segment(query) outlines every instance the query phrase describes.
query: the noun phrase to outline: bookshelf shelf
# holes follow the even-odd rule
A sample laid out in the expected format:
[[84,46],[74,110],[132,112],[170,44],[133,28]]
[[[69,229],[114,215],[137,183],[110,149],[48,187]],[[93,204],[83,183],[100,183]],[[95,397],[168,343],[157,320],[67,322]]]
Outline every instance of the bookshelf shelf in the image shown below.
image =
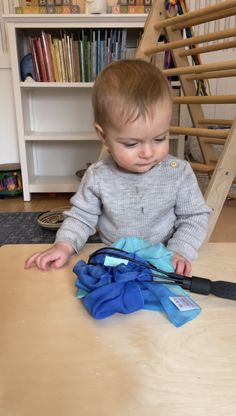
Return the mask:
[[96,135],[95,132],[74,132],[76,133],[66,132],[36,132],[30,131],[32,132],[27,132],[25,135],[25,141],[86,141],[97,141],[99,140]]
[[43,192],[48,193],[53,192],[57,192],[62,193],[60,192],[71,193],[76,192],[79,186],[80,180],[74,175],[54,176],[45,176],[41,175],[41,176],[38,175],[31,178],[29,184],[29,188],[30,192],[35,193],[41,193]]
[[[88,41],[93,45],[94,38],[98,43],[100,33],[102,38],[104,33],[111,38],[111,34],[116,32],[116,40],[123,39],[122,50],[126,57],[133,58],[137,42],[142,33],[147,15],[143,14],[65,15],[20,15],[5,15],[4,19],[7,23],[15,102],[20,157],[23,185],[24,200],[29,201],[33,192],[75,192],[80,182],[74,172],[86,168],[87,163],[92,163],[99,157],[101,146],[96,136],[93,125],[91,98],[93,79],[88,77],[80,78],[79,82],[74,82],[75,77],[63,78],[63,83],[58,76],[55,82],[49,81],[49,77],[42,82],[42,71],[36,81],[26,81],[22,79],[21,63],[23,58],[30,53],[32,54],[32,39],[35,46],[35,40],[41,39],[44,31],[51,40],[62,41],[63,37],[69,38],[69,43],[75,39],[80,43],[82,35],[88,35]],[[81,64],[79,60],[79,70],[81,76]],[[111,59],[117,59],[116,55],[112,55]],[[47,76],[50,70],[47,67]],[[100,68],[95,70],[99,72]],[[49,63],[45,61],[45,65]],[[70,64],[70,60],[66,64]]]
[[93,82],[37,82],[31,81],[33,82],[20,82],[20,87],[23,88],[27,89],[40,88],[92,88],[93,86]]
[[73,28],[76,27],[86,27],[97,28],[98,26],[105,27],[114,27],[118,24],[122,27],[131,27],[138,28],[136,27],[144,28],[144,23],[148,15],[144,13],[134,14],[123,13],[121,14],[50,14],[46,14],[42,15],[38,14],[6,14],[2,16],[8,23],[12,23],[18,27],[25,27],[26,24],[28,28],[41,28],[45,25],[52,28],[65,27]]

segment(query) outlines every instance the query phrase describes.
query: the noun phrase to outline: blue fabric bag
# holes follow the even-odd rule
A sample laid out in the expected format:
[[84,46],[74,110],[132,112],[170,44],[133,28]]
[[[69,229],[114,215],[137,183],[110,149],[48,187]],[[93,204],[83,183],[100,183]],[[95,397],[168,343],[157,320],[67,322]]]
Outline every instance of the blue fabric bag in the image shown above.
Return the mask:
[[[128,314],[143,309],[159,311],[164,311],[171,322],[178,327],[195,318],[200,312],[200,308],[186,311],[180,311],[171,300],[170,298],[178,296],[182,296],[190,298],[182,288],[176,285],[169,285],[155,282],[147,262],[150,262],[157,267],[169,272],[173,271],[172,258],[172,253],[168,250],[160,243],[153,245],[137,237],[127,237],[119,240],[110,247],[111,255],[99,254],[94,256],[90,265],[81,260],[75,265],[73,270],[77,276],[75,284],[78,290],[77,297],[82,299],[83,304],[92,316],[97,319],[103,319],[117,313]],[[131,259],[147,263],[145,264],[137,264],[131,261],[119,259],[112,256],[112,246],[120,250],[124,250],[128,252]]]

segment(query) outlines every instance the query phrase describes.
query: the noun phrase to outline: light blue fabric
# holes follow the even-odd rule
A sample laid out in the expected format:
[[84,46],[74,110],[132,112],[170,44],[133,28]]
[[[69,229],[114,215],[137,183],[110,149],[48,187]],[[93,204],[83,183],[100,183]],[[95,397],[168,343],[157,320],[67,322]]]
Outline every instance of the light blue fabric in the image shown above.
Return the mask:
[[[77,297],[82,298],[83,304],[95,319],[103,319],[115,313],[129,313],[134,312],[140,309],[145,309],[159,311],[164,311],[171,322],[178,327],[195,318],[200,312],[200,308],[189,311],[180,311],[169,298],[173,296],[189,296],[182,288],[176,285],[168,285],[153,282],[152,273],[145,264],[140,265],[130,261],[126,264],[119,264],[115,266],[104,266],[106,255],[102,254],[96,254],[91,263],[87,264],[83,261],[79,261],[75,266],[73,270],[78,277],[75,284],[78,289]],[[149,261],[161,270],[170,272],[174,271],[172,263],[172,253],[161,244],[155,244],[154,246],[138,237],[127,237],[119,240],[111,246],[104,249],[111,252],[112,257],[112,247],[121,250],[126,250],[131,258],[144,262]]]
[[[161,284],[154,284],[146,282],[142,284],[148,289],[145,295],[145,291],[142,291],[144,300],[144,309],[160,311],[164,311],[171,322],[177,327],[179,327],[192,320],[200,313],[201,309],[196,309],[189,311],[181,311],[174,305],[169,297],[178,296],[173,289],[176,286],[169,286]],[[190,296],[185,293],[185,296],[191,297]]]
[[[120,239],[115,242],[111,246],[128,252],[136,254],[152,264],[156,267],[166,272],[174,272],[174,269],[172,261],[173,252],[168,249],[161,243],[152,244],[139,237],[133,236],[132,237],[128,236]],[[174,295],[185,296],[190,296],[180,286],[174,285],[168,286]]]
[[169,250],[161,243],[152,244],[139,237],[131,236],[133,237],[125,237],[118,240],[110,246],[115,247],[119,249],[124,250],[130,253],[134,253],[153,264],[155,266],[167,272],[174,272],[172,261],[172,257],[173,253]]

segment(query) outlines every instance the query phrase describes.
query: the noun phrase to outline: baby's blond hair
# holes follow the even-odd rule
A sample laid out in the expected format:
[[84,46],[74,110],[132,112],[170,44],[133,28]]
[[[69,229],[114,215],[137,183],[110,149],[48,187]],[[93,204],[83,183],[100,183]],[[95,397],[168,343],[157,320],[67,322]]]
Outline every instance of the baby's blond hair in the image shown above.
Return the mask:
[[165,99],[169,100],[170,105],[172,105],[172,97],[170,88],[167,80],[159,69],[152,64],[142,60],[135,59],[133,60],[122,60],[114,62],[104,69],[97,78],[93,88],[92,97],[92,102],[94,114],[94,121],[102,127],[104,131],[108,128],[117,128],[135,120],[141,116],[144,117],[154,117],[153,110],[157,103],[165,101]]

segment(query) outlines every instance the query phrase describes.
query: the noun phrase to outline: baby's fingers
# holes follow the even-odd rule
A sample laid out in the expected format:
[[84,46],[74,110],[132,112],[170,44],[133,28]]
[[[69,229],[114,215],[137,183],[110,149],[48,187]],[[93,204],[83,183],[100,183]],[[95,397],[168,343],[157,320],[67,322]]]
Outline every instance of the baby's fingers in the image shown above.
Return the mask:
[[181,259],[177,259],[177,260],[174,265],[176,274],[179,274],[187,276],[190,274],[191,270],[191,265],[186,259],[185,261]]
[[52,254],[54,253],[46,252],[37,253],[33,254],[30,258],[26,260],[25,264],[25,268],[28,269],[34,266],[34,265],[38,267],[40,270],[47,271],[52,264],[55,259],[55,255]]
[[49,269],[50,267],[54,265],[53,264],[58,257],[59,256],[55,254],[57,253],[49,252],[44,252],[46,253],[42,253],[37,257],[35,259],[35,263],[38,268],[44,271],[50,270]]
[[38,256],[40,256],[41,253],[37,253],[39,252],[35,253],[25,261],[25,269],[28,269],[32,267],[36,264],[35,262]]
[[68,261],[69,260],[69,256],[67,255],[63,255],[56,259],[55,260],[52,265],[55,268],[60,268],[64,266]]

